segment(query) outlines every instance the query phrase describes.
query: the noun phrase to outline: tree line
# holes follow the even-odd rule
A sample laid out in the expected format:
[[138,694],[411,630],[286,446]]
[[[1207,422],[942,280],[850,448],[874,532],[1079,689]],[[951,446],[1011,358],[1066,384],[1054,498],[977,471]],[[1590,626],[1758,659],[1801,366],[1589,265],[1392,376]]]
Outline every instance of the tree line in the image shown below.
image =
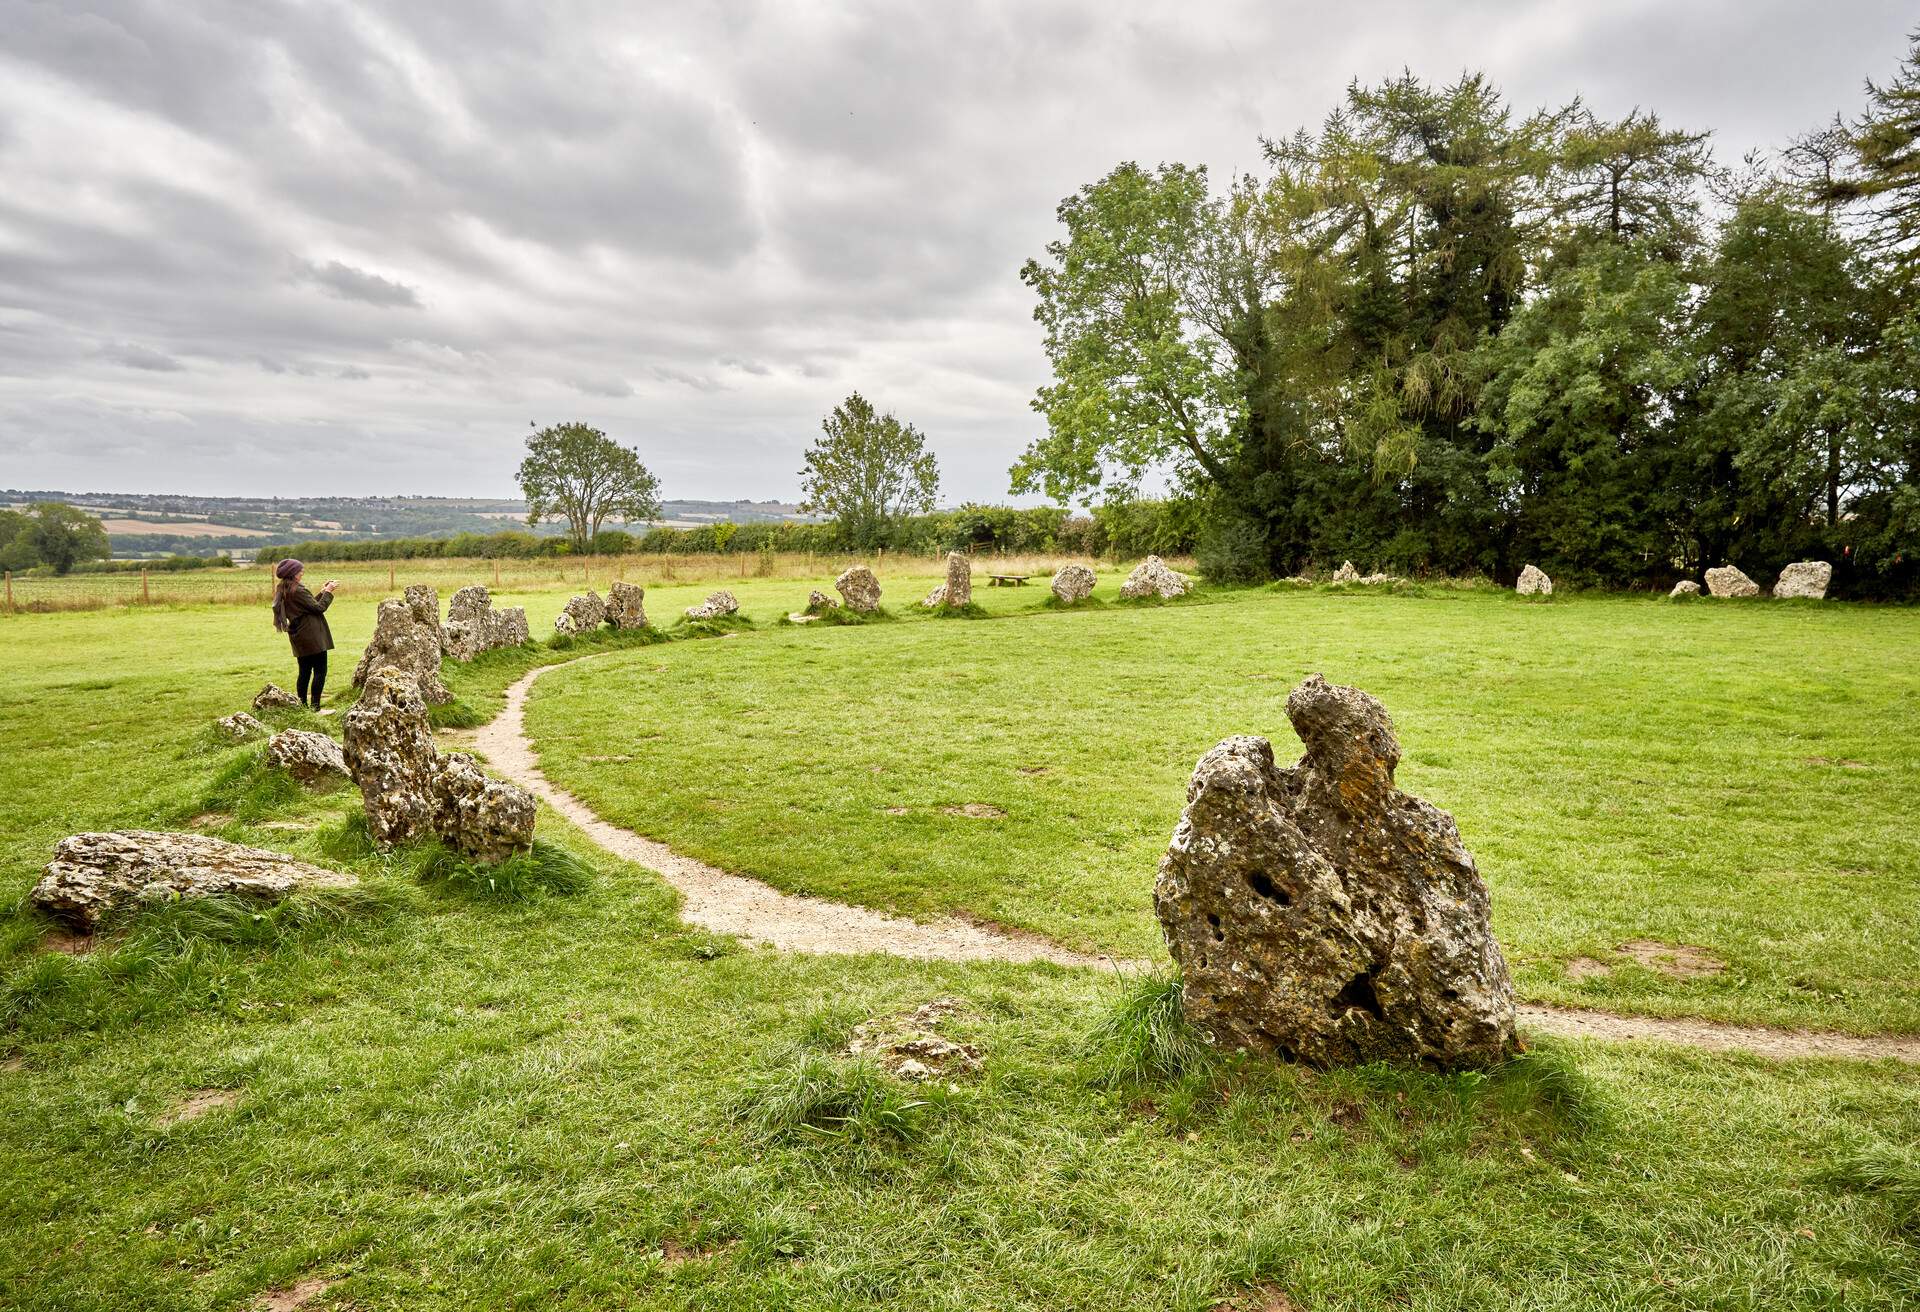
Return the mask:
[[1920,344],[1920,33],[1892,82],[1868,85],[1865,109],[1733,169],[1715,165],[1704,133],[1670,126],[1649,112],[1609,121],[1580,103],[1518,115],[1482,75],[1435,87],[1406,74],[1373,87],[1355,84],[1320,128],[1263,142],[1266,170],[1216,188],[1202,167],[1124,164],[1060,204],[1063,235],[1024,268],[1055,376],[1033,401],[1048,428],[1012,469],[1014,490],[1068,498],[1123,497],[1158,470],[1201,506],[1200,563],[1214,577],[1256,579],[1346,559],[1405,572],[1513,574],[1530,561],[1574,582],[1643,586],[1730,561],[1760,576],[1802,556],[1833,559],[1847,591],[1911,594],[1920,576]]

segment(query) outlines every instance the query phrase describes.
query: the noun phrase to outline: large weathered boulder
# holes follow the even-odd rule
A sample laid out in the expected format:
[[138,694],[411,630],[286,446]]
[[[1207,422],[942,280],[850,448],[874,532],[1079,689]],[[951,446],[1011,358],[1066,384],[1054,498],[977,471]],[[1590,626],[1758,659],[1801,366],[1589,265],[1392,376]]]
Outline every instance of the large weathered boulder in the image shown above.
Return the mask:
[[1773,590],[1773,597],[1781,599],[1824,599],[1832,577],[1833,565],[1824,561],[1801,561],[1784,566]]
[[455,592],[449,602],[446,622],[443,627],[446,655],[458,661],[471,661],[487,651],[520,645],[528,640],[529,630],[524,607],[494,609],[486,585],[470,585]]
[[1121,586],[1120,594],[1123,598],[1136,599],[1152,596],[1168,599],[1185,595],[1192,585],[1186,577],[1168,568],[1157,555],[1149,555],[1129,575]]
[[1670,599],[1676,599],[1686,597],[1697,597],[1702,591],[1701,586],[1698,582],[1691,580],[1681,580],[1675,584],[1669,595]]
[[231,715],[219,718],[216,722],[216,726],[223,735],[236,741],[242,741],[267,733],[266,726],[252,715],[245,712],[237,712]]
[[1740,598],[1760,596],[1759,586],[1735,566],[1728,565],[1707,570],[1705,574],[1707,589],[1711,596]]
[[344,717],[344,760],[362,794],[369,831],[377,844],[388,847],[434,833],[436,752],[424,702],[415,679],[405,670],[389,667],[373,672],[358,702]]
[[687,609],[685,613],[688,618],[697,620],[718,618],[737,613],[739,607],[737,601],[731,592],[723,589],[714,592],[698,605]]
[[440,663],[446,648],[446,636],[439,620],[437,594],[423,585],[413,585],[406,588],[403,598],[382,601],[377,608],[375,631],[351,679],[354,687],[364,687],[375,672],[383,668],[398,668],[413,678],[423,699],[436,706],[454,700],[440,679]]
[[309,730],[287,729],[273,736],[267,747],[268,759],[273,766],[284,770],[300,783],[311,786],[349,777],[341,745],[327,734]]
[[644,588],[639,585],[616,581],[610,585],[606,606],[606,622],[617,630],[645,629],[649,625],[644,608]]
[[532,841],[537,808],[533,795],[515,783],[489,778],[469,754],[451,753],[438,759],[434,773],[435,830],[445,843],[470,856],[494,863],[527,849]]
[[864,564],[856,564],[841,573],[835,581],[835,586],[849,609],[864,614],[878,610],[881,599],[881,587],[872,570]]
[[946,578],[938,604],[957,609],[963,608],[971,604],[971,562],[965,554],[951,551],[946,558]]
[[1331,583],[1354,583],[1362,581],[1360,574],[1350,560],[1345,560],[1329,579]]
[[607,607],[596,592],[590,591],[586,594],[572,596],[554,622],[555,632],[576,634],[589,633],[597,629],[607,621]]
[[1516,583],[1516,593],[1520,595],[1551,595],[1553,590],[1552,582],[1548,575],[1532,564],[1527,564],[1521,572]]
[[1201,758],[1191,779],[1186,806],[1155,883],[1155,910],[1183,979],[1182,1010],[1195,1025],[1222,1046],[1328,1066],[1389,1059],[1445,1069],[1495,1064],[1515,1048],[1515,1006],[1508,970],[1491,930],[1488,892],[1449,815],[1393,785],[1401,749],[1381,703],[1358,689],[1330,684],[1315,674],[1293,689],[1285,708],[1307,751],[1294,768],[1277,768],[1269,740],[1245,736],[1226,739]]
[[1061,567],[1052,578],[1051,593],[1063,604],[1072,605],[1084,600],[1091,595],[1097,580],[1094,570],[1074,562]]
[[142,903],[221,894],[275,901],[302,889],[347,887],[357,882],[353,875],[300,862],[282,853],[237,844],[200,834],[128,830],[76,834],[61,840],[30,897],[43,910],[79,928],[91,931],[105,914]]
[[266,711],[278,709],[298,709],[302,704],[298,697],[272,683],[267,683],[252,701],[253,711]]

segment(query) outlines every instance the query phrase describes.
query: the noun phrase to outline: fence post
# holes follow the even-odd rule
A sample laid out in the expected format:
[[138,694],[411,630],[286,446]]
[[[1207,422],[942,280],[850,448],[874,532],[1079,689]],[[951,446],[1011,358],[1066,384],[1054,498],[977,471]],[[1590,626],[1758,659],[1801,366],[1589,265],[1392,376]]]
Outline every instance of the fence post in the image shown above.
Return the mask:
[[395,589],[395,568],[394,564],[391,560],[389,563],[389,592]]
[[143,604],[151,604],[149,585],[148,569],[144,566],[141,570],[141,591]]
[[493,585],[496,590],[501,587],[501,581],[499,558],[496,557],[493,562]]
[[5,594],[7,609],[11,612],[14,608],[14,602],[11,570],[5,570]]

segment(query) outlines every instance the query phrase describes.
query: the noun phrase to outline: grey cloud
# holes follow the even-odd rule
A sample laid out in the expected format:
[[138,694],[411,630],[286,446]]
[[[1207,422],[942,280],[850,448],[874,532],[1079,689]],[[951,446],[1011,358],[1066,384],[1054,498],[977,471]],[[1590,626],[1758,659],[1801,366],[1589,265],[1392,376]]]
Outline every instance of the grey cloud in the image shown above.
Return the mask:
[[174,372],[184,370],[186,365],[164,353],[135,344],[116,343],[101,347],[100,355],[105,359],[128,368],[154,372]]
[[335,376],[340,379],[351,381],[364,381],[372,378],[373,374],[369,371],[358,366],[348,366],[339,370]]
[[624,398],[632,396],[634,392],[630,384],[621,379],[611,378],[607,379],[572,379],[569,385],[586,395],[608,398]]
[[333,295],[382,307],[418,308],[421,304],[414,288],[336,261],[330,261],[323,265],[306,265],[303,275]]

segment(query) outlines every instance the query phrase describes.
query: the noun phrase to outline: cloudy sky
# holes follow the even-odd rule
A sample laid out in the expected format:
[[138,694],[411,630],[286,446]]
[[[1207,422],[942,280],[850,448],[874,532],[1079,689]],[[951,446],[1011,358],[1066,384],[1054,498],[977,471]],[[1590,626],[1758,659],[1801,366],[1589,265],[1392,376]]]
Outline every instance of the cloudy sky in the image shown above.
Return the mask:
[[1017,267],[1050,239],[1057,200],[1126,159],[1202,162],[1222,173],[1259,167],[1258,138],[1319,121],[1353,76],[1372,81],[1406,66],[1433,80],[1481,67],[1524,109],[1582,94],[1605,114],[1647,106],[1678,126],[1712,129],[1725,161],[1859,106],[1861,80],[1893,72],[1916,14],[1909,0],[1607,0],[1384,0],[1138,5],[1106,0],[860,4],[466,0],[383,4],[322,0],[158,0],[154,3],[0,0],[0,486],[250,494],[508,494],[527,425],[583,419],[638,447],[671,497],[789,497],[821,416],[852,389],[921,426],[941,457],[944,501],[1005,498],[1007,466],[1036,432],[1028,400],[1047,370]]

